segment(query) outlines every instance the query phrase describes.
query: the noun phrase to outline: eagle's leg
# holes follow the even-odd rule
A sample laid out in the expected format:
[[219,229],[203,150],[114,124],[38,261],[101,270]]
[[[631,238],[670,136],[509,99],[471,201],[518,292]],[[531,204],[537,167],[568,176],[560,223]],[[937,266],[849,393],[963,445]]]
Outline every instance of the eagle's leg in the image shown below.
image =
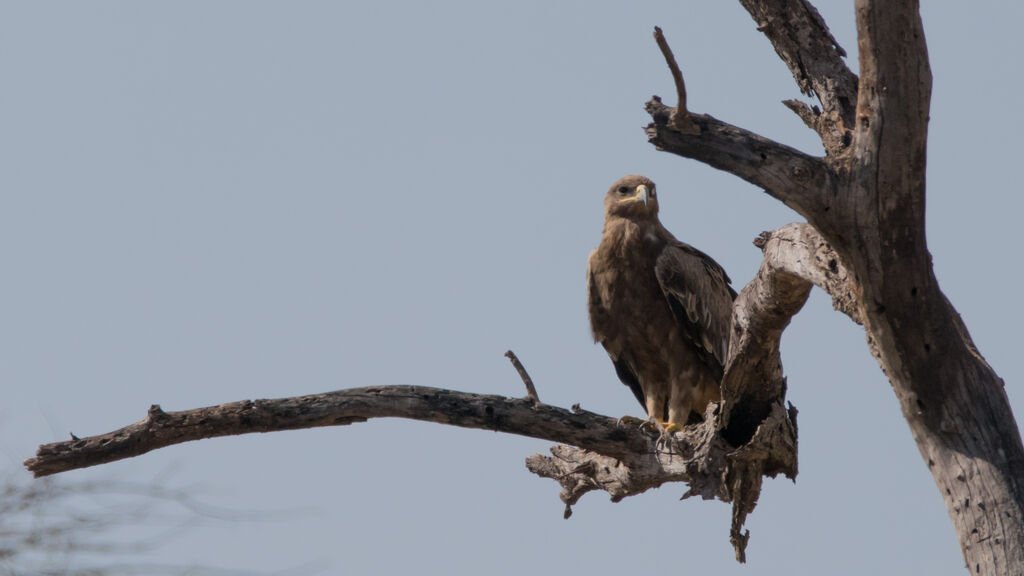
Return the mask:
[[[695,375],[691,372],[683,373],[683,381],[678,381],[671,387],[670,398],[667,407],[667,420],[677,426],[677,430],[693,422],[695,416],[697,422],[701,421],[704,408],[710,399],[708,390],[712,388],[702,381],[700,375]],[[713,388],[717,392],[717,382],[715,382]],[[699,411],[696,415],[693,411]]]
[[666,451],[672,455],[672,436],[680,427],[672,422],[669,400],[665,393],[665,386],[644,386],[644,407],[647,411],[647,420],[639,426],[647,433],[658,437],[654,448],[659,452]]
[[656,448],[659,452],[666,451],[672,455],[672,440],[673,434],[681,429],[685,421],[673,421],[670,415],[672,415],[671,405],[664,394],[657,390],[652,391],[648,389],[644,397],[644,405],[648,415],[648,419],[642,419],[631,416],[623,416],[617,421],[618,425],[636,425],[646,434],[657,437]]
[[681,430],[683,426],[687,424],[689,420],[691,410],[689,401],[685,402],[679,402],[675,403],[669,407],[668,419],[666,428],[671,428],[672,432]]

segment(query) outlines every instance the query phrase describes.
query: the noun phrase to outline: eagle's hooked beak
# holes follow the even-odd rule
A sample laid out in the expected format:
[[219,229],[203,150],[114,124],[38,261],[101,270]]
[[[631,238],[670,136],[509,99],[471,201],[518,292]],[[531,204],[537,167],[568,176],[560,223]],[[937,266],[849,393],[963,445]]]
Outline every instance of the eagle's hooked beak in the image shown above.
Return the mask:
[[647,206],[648,202],[648,188],[642,184],[636,187],[637,199]]

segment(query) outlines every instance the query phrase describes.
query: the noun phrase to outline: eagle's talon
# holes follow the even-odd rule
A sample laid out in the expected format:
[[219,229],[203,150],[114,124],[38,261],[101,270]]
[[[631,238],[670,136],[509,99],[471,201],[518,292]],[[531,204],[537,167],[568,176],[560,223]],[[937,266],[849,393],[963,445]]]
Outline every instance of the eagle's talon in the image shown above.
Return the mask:
[[620,417],[617,421],[616,426],[621,428],[624,425],[637,425],[642,428],[649,421],[632,416],[626,415],[627,416]]
[[638,427],[642,434],[652,437],[661,437],[664,432],[664,427],[662,422],[654,417],[646,419],[636,419],[638,422]]
[[674,422],[663,421],[655,417],[643,419],[628,415],[618,418],[616,425],[620,427],[632,425],[636,425],[640,432],[649,437],[655,441],[655,448],[658,453],[665,452],[671,455],[674,453],[673,448],[674,444],[673,435],[682,430],[682,426]]

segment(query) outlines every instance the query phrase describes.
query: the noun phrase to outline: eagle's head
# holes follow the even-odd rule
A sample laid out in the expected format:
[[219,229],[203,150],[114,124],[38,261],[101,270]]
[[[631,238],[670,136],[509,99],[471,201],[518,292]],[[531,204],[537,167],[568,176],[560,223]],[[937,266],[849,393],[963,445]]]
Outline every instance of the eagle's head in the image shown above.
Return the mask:
[[635,220],[657,219],[658,207],[655,184],[645,176],[639,175],[629,175],[620,179],[613,184],[607,193],[604,201],[605,217],[620,217]]

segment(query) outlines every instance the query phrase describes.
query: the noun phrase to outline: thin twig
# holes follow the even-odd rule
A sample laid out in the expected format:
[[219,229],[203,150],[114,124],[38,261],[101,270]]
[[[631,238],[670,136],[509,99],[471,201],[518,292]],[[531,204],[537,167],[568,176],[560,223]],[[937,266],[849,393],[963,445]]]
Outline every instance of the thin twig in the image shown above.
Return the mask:
[[674,129],[685,134],[700,134],[700,129],[693,121],[687,108],[687,99],[684,81],[681,71],[667,42],[660,27],[655,26],[654,37],[670,69],[675,83],[678,100],[677,106],[671,116],[669,124]]
[[509,350],[505,353],[505,357],[509,358],[525,385],[527,390],[527,398],[536,404],[540,403],[539,397],[531,378],[518,358],[513,351]]
[[654,30],[654,37],[670,69],[675,83],[678,99],[678,109],[687,114],[685,85],[681,71],[665,38],[662,29],[656,26]]

